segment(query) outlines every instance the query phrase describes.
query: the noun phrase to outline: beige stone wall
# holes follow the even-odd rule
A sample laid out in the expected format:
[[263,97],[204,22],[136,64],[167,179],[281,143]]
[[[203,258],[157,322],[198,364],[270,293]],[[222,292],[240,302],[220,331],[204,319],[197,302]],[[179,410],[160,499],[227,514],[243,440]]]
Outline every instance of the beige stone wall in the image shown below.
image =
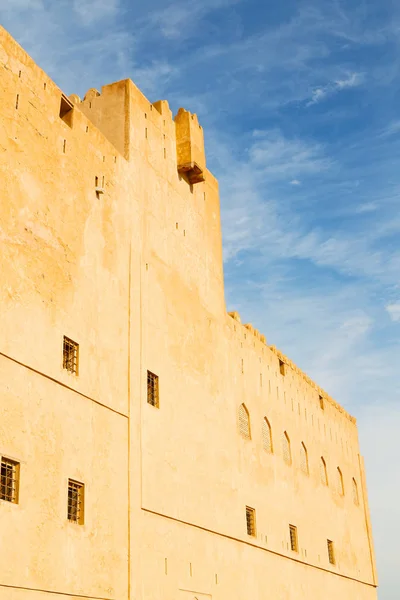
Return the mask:
[[[242,597],[291,599],[326,598],[374,600],[376,580],[364,475],[354,420],[326,397],[322,411],[317,388],[289,364],[281,375],[277,353],[256,333],[225,313],[218,184],[207,170],[204,183],[192,185],[177,170],[177,129],[167,102],[150,103],[129,79],[89,91],[82,103],[74,96],[72,128],[59,117],[61,92],[0,27],[0,188],[1,192],[0,385],[0,453],[21,462],[21,494],[18,506],[0,500],[2,539],[14,539],[15,545],[0,544],[0,600],[19,600],[46,592],[105,599]],[[69,477],[86,482],[85,526],[72,525],[66,521],[66,483]],[[80,343],[79,377],[67,373],[62,367],[63,334]],[[160,408],[154,408],[146,402],[146,369],[160,376]],[[251,440],[241,438],[238,427],[238,408],[244,402],[251,418]],[[262,421],[267,416],[272,429],[273,454],[266,453],[262,444]],[[245,505],[256,509],[257,537],[246,535]],[[281,438],[286,430],[291,440],[292,465],[284,464]],[[299,553],[289,550],[289,523],[298,527]],[[307,446],[310,472],[307,476],[300,469],[300,443]],[[329,487],[320,483],[319,462],[322,455],[327,463]],[[344,475],[345,496],[337,494],[335,476],[338,466]],[[326,539],[335,541],[336,566],[329,565]],[[199,137],[194,138],[196,161],[206,168]],[[361,505],[354,506],[351,490],[352,477],[357,481]],[[105,192],[96,194],[95,180]]]

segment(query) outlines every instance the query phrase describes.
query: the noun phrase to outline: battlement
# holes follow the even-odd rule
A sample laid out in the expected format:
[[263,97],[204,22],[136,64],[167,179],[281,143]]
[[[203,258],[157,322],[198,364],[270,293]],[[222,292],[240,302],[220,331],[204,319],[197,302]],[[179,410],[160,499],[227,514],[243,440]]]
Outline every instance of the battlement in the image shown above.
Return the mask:
[[356,425],[356,419],[352,416],[339,404],[330,396],[290,359],[273,345],[267,345],[266,337],[262,334],[250,324],[246,324],[242,325],[240,315],[236,310],[228,313],[229,316],[244,327],[248,331],[257,339],[268,347],[271,352],[276,355],[279,360],[290,368],[312,388],[317,392],[321,399],[328,402],[351,422]]

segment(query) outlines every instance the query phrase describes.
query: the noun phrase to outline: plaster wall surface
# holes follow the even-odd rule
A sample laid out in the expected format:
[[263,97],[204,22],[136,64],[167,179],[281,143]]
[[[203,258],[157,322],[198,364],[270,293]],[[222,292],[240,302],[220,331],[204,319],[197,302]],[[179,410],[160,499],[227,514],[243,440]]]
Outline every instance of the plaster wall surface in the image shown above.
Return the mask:
[[[184,111],[185,126],[174,120],[166,100],[152,104],[129,79],[102,87],[101,92],[90,89],[83,100],[71,95],[71,113],[60,119],[61,91],[1,27],[0,30],[0,214],[1,272],[0,301],[0,454],[21,462],[19,504],[0,501],[1,540],[0,545],[0,600],[50,597],[187,599],[252,598],[374,600],[377,583],[363,465],[355,420],[253,329],[225,312],[218,184],[206,167],[203,134],[196,119]],[[85,522],[82,526],[66,521],[66,490],[68,477],[85,483]],[[79,343],[79,376],[63,370],[62,343],[64,334]],[[206,181],[193,185],[179,168],[183,154],[198,164]],[[147,370],[159,376],[159,408],[147,403]],[[242,402],[250,414],[251,439],[240,436],[237,413]],[[256,536],[247,535],[245,506],[256,510]],[[272,430],[272,453],[264,450],[262,434],[265,417]],[[289,523],[298,527],[298,553],[290,550]],[[291,465],[284,463],[282,442],[285,431],[290,441]],[[307,448],[309,474],[301,470],[300,444]],[[320,481],[321,456],[327,464],[328,486]],[[327,539],[334,541],[335,565],[328,561]],[[359,504],[353,502],[353,478],[358,486]],[[343,476],[344,495],[338,487],[338,466]]]

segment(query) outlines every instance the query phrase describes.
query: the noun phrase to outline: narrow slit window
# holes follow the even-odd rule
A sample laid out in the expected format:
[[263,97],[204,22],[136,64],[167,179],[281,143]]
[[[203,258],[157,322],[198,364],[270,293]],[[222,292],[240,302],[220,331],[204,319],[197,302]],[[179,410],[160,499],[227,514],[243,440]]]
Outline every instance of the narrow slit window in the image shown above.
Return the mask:
[[338,466],[337,469],[337,491],[340,496],[343,496],[344,494],[344,487],[343,476],[340,468]]
[[263,447],[266,452],[271,453],[273,452],[272,435],[270,423],[266,417],[264,417],[262,425],[262,437]]
[[303,473],[307,475],[309,474],[308,455],[308,453],[305,445],[302,441],[300,448],[300,467]]
[[286,371],[285,370],[285,363],[281,360],[279,358],[279,368],[280,374],[284,376]]
[[73,107],[73,105],[71,101],[63,94],[62,93],[60,104],[60,108],[59,117],[70,127],[72,127]]
[[5,457],[1,457],[1,466],[0,489],[0,499],[6,501],[16,504],[18,503],[19,489],[19,480],[20,464],[17,462]]
[[248,409],[246,408],[245,404],[241,404],[239,408],[238,419],[239,417],[239,431],[242,437],[247,439],[251,439],[250,420]]
[[254,537],[256,536],[256,530],[255,513],[255,509],[250,507],[246,506],[246,518],[247,534]]
[[359,505],[359,500],[358,487],[355,479],[353,477],[352,481],[353,499],[354,504],[357,506]]
[[159,377],[153,373],[147,370],[147,402],[154,407],[159,408]]
[[327,540],[328,556],[330,564],[335,565],[335,558],[334,545],[333,541],[329,540]]
[[69,521],[82,525],[83,525],[84,521],[84,484],[70,479],[68,481],[68,496],[67,517]]
[[320,462],[320,475],[321,483],[326,486],[328,486],[328,480],[326,463],[323,457],[321,457]]
[[324,409],[324,400],[322,396],[320,394],[319,396],[319,401],[320,407],[323,411]]
[[286,464],[291,465],[292,460],[291,455],[290,440],[288,435],[286,431],[285,431],[282,438],[282,449],[284,461]]
[[289,525],[290,541],[291,550],[295,552],[298,552],[298,542],[297,527],[293,525]]
[[79,347],[79,344],[75,342],[68,337],[64,336],[63,341],[63,368],[77,376],[78,374]]
[[16,97],[16,101],[15,108],[18,109],[19,105],[19,94],[17,94]]

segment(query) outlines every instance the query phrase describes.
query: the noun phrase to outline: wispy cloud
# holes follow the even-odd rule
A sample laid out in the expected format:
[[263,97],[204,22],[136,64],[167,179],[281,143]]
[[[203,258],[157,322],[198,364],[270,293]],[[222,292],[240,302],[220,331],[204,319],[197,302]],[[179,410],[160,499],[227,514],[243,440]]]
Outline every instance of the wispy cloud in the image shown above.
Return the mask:
[[272,1],[254,3],[254,12],[244,0],[153,0],[151,6],[143,0],[132,3],[127,0],[61,0],[54,2],[39,0],[0,1],[0,20],[66,92],[84,94],[87,89],[129,76],[153,99],[167,98],[174,110],[181,105],[198,113],[205,132],[208,165],[220,180],[227,303],[250,321],[359,418],[360,434],[366,456],[381,585],[380,600],[397,600],[396,572],[388,537],[392,529],[383,507],[386,503],[391,521],[399,520],[398,508],[385,498],[397,498],[400,485],[383,474],[382,465],[397,464],[396,449],[392,442],[399,424],[397,367],[400,357],[397,326],[399,322],[400,218],[398,209],[400,196],[400,125],[397,92],[400,81],[400,9],[387,0],[380,3],[316,2],[283,3],[278,10]]
[[81,21],[83,25],[87,26],[99,21],[116,15],[119,8],[121,8],[119,0],[73,0],[72,8]]
[[343,79],[339,79],[326,85],[326,86],[314,89],[311,96],[311,100],[307,103],[307,107],[320,102],[329,96],[331,96],[343,90],[344,90],[361,86],[364,82],[364,75],[361,73],[352,73]]
[[387,304],[386,309],[392,320],[396,322],[400,322],[400,303],[395,303],[397,304]]

